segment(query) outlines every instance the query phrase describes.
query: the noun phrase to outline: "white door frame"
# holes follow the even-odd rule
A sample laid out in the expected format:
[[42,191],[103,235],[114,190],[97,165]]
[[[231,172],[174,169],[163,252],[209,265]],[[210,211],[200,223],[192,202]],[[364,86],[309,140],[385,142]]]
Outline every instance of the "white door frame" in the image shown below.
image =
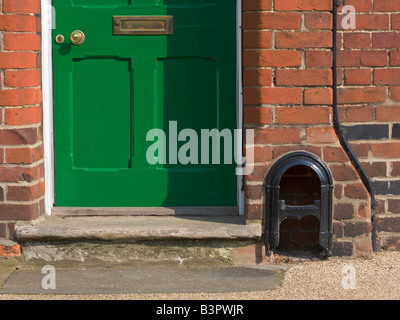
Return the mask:
[[[47,215],[51,215],[52,210],[55,198],[54,167],[54,133],[53,128],[54,124],[53,117],[53,78],[52,55],[52,29],[56,22],[56,13],[53,9],[52,4],[52,0],[41,0],[41,19],[42,41],[41,58],[42,56],[42,83],[43,105],[43,133],[44,155],[45,181],[45,210]],[[237,20],[236,30],[237,56],[237,114],[237,128],[242,130],[243,112],[243,96],[242,73],[242,0],[237,0],[236,20]],[[244,215],[244,192],[242,187],[243,183],[243,176],[238,176],[237,181],[237,191],[239,211],[239,215]],[[239,138],[237,151],[241,152],[242,148],[242,142]]]
[[51,215],[51,211],[53,207],[55,197],[54,180],[54,158],[53,109],[53,79],[52,56],[52,38],[53,16],[55,22],[55,13],[53,12],[52,0],[41,0],[41,23],[42,45],[41,50],[42,64],[42,78],[43,112],[43,133],[44,155],[45,187],[45,210],[47,215]]

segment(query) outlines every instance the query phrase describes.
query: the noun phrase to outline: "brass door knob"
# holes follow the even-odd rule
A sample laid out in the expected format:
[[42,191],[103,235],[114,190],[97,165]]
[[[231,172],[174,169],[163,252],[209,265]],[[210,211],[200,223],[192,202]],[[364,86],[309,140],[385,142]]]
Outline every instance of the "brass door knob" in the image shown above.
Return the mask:
[[79,30],[76,30],[72,32],[70,36],[70,40],[72,44],[77,45],[77,46],[82,44],[85,40],[85,36],[83,32]]

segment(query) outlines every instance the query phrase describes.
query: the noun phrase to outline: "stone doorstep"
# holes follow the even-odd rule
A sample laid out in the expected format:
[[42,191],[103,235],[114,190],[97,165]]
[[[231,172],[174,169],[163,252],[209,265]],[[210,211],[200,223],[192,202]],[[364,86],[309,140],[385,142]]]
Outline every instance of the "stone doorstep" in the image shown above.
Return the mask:
[[52,216],[39,219],[28,224],[18,225],[15,232],[17,242],[57,240],[61,241],[82,240],[130,241],[149,240],[177,240],[181,239],[192,240],[207,240],[211,239],[232,240],[260,240],[262,235],[261,221],[250,223],[243,217],[204,217],[182,216],[178,217],[164,216],[117,216],[59,217]]
[[[177,217],[167,216],[108,216],[64,217],[50,216],[25,224],[18,225],[15,233],[16,239],[21,245],[25,260],[30,261],[44,260],[49,261],[75,261],[88,262],[92,261],[121,262],[143,261],[147,263],[172,261],[204,263],[211,262],[231,261],[230,255],[233,249],[253,244],[260,241],[262,233],[261,221],[249,223],[242,217],[205,217],[181,216]],[[248,250],[248,261],[259,261],[255,256],[255,250],[252,245]],[[243,252],[239,255],[244,258]]]

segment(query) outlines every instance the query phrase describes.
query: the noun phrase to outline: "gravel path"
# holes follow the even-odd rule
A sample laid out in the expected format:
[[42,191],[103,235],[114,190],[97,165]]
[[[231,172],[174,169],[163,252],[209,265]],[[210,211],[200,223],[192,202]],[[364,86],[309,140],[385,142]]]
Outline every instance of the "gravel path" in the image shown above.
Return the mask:
[[[294,265],[288,270],[280,287],[274,290],[258,292],[226,293],[211,294],[207,293],[187,294],[140,294],[79,296],[75,295],[45,295],[37,296],[15,295],[0,295],[0,299],[39,299],[43,300],[70,299],[78,300],[85,299],[97,299],[106,300],[121,299],[125,300],[130,299],[178,300],[182,299],[209,300],[217,300],[221,299],[236,300],[244,299],[249,300],[283,300],[287,299],[294,300],[299,299],[304,300],[313,299],[334,300],[338,299],[348,300],[352,299],[361,300],[365,299],[380,300],[400,300],[400,252],[378,252],[370,259],[349,259],[331,258],[325,261],[310,261]],[[353,281],[345,281],[351,278],[351,272],[354,272]]]

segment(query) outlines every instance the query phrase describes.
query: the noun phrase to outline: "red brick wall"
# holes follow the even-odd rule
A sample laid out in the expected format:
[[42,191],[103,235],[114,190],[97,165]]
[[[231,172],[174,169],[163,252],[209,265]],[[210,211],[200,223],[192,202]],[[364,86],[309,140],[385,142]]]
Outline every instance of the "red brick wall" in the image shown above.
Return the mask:
[[43,212],[44,184],[43,149],[41,128],[42,116],[42,108],[40,52],[41,46],[40,23],[40,0],[0,0],[1,7],[0,18],[0,238],[13,239],[16,220],[30,220],[35,219]]
[[348,140],[353,144],[356,153],[372,181],[378,202],[377,219],[378,245],[384,248],[393,247],[400,250],[400,209],[397,205],[400,198],[400,176],[397,169],[400,157],[400,135],[398,131],[400,120],[400,98],[399,94],[400,82],[400,61],[398,60],[400,51],[400,2],[383,0],[346,0],[346,4],[353,4],[357,11],[356,30],[340,30],[340,34],[338,63],[341,76],[339,93],[340,117],[347,131]]
[[[317,156],[328,165],[334,180],[333,226],[334,236],[334,254],[364,254],[371,251],[371,222],[370,197],[346,154],[340,144],[332,125],[332,0],[243,0],[243,17],[244,117],[245,127],[255,129],[255,171],[245,179],[246,215],[249,219],[262,219],[264,207],[263,185],[268,169],[283,155],[297,150],[307,151]],[[374,30],[383,24],[380,14],[369,14],[360,18],[359,28],[368,28],[368,30],[338,31],[338,77],[340,112],[341,120],[351,125],[354,120],[361,123],[374,120],[367,118],[368,111],[385,102],[387,87],[372,82],[376,63],[382,70],[381,49],[375,51],[372,37],[382,37]],[[367,142],[352,141],[355,153],[365,162],[370,162],[370,150],[374,144]],[[372,11],[372,0],[345,1],[355,6],[357,10]],[[365,168],[370,172],[376,165],[367,163]],[[386,50],[386,60],[390,56]],[[381,1],[374,0],[377,6]]]

